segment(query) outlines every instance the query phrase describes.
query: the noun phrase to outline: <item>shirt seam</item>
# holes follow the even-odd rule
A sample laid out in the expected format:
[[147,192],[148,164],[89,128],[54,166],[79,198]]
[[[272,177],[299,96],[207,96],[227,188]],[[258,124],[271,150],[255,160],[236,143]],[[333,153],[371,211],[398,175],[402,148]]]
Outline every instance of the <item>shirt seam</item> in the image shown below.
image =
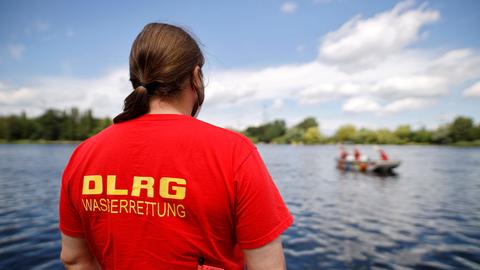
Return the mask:
[[75,237],[79,238],[77,237],[83,238],[85,234],[84,231],[77,230],[73,230],[69,228],[65,227],[66,226],[61,223],[60,222],[59,227],[60,231],[65,234],[69,236]]
[[233,179],[235,179],[237,174],[240,170],[242,166],[246,163],[247,159],[252,155],[255,150],[256,149],[252,149],[242,161],[235,171],[233,175]]

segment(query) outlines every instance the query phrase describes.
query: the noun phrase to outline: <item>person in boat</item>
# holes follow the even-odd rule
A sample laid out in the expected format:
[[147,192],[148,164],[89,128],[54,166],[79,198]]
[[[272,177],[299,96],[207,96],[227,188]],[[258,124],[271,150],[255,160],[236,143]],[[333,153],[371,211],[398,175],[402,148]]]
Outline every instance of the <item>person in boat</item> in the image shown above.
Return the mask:
[[340,145],[339,147],[340,153],[339,151],[339,156],[340,160],[344,160],[342,161],[346,160],[346,159],[348,155],[348,153],[345,148],[344,145]]
[[379,146],[375,146],[375,148],[379,154],[380,158],[380,160],[385,161],[389,160],[389,158],[385,151],[381,148]]
[[357,146],[355,146],[354,151],[354,158],[356,162],[360,162],[361,161],[361,157],[362,155],[360,151]]
[[245,135],[207,123],[196,118],[205,97],[202,70],[204,57],[197,43],[188,32],[177,26],[161,23],[150,23],[145,26],[133,43],[129,59],[129,72],[133,90],[125,99],[123,111],[113,119],[113,124],[79,144],[73,152],[63,172],[60,192],[59,215],[59,228],[61,232],[61,259],[67,269],[127,269],[131,270],[168,269],[226,269],[243,270],[246,266],[250,269],[285,269],[285,260],[280,236],[294,221],[255,145]]
[[381,148],[380,147],[379,152],[381,160],[385,161],[389,160],[388,156],[385,151]]

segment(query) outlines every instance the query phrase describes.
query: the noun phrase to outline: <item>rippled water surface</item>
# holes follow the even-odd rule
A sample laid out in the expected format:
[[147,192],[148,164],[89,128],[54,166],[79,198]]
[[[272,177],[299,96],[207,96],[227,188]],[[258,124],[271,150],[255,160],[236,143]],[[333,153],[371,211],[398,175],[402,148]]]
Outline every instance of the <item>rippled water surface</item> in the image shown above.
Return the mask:
[[[480,148],[459,148],[424,146],[390,146],[385,148],[390,155],[403,161],[395,176],[382,176],[340,172],[335,169],[334,158],[336,151],[335,146],[296,146],[258,145],[259,149],[288,206],[295,218],[295,224],[284,233],[284,246],[289,269],[480,269]],[[59,241],[57,207],[61,173],[75,145],[0,145],[0,269],[63,269],[58,261],[59,251]]]

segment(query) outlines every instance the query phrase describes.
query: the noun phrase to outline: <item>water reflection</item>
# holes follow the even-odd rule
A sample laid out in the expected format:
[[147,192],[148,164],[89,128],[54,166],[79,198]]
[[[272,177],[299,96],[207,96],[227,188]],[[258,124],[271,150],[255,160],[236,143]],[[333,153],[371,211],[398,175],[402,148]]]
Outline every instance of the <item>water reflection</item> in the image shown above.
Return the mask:
[[[296,218],[296,223],[287,233],[285,240],[287,258],[290,269],[360,269],[379,268],[390,269],[407,268],[450,269],[476,269],[480,267],[479,172],[480,150],[476,149],[445,148],[412,146],[386,148],[391,155],[404,161],[397,175],[376,175],[353,172],[345,172],[332,169],[335,165],[333,158],[336,152],[334,147],[324,146],[316,147],[260,146],[274,177],[280,184],[285,198]],[[279,156],[284,157],[273,162],[269,161]]]

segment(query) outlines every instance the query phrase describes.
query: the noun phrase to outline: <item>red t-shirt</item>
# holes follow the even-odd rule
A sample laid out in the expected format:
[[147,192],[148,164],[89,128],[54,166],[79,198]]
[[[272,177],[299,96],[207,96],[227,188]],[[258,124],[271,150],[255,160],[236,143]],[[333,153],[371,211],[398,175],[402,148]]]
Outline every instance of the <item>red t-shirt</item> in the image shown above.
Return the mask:
[[244,258],[241,249],[250,249],[260,247],[272,241],[291,225],[293,220],[264,163],[255,145],[244,135],[206,123],[190,116],[175,114],[146,114],[129,121],[112,125],[77,146],[63,172],[60,196],[60,230],[66,235],[85,238],[91,251],[104,269],[196,269],[199,257],[204,258],[205,264],[226,269],[244,269]]

